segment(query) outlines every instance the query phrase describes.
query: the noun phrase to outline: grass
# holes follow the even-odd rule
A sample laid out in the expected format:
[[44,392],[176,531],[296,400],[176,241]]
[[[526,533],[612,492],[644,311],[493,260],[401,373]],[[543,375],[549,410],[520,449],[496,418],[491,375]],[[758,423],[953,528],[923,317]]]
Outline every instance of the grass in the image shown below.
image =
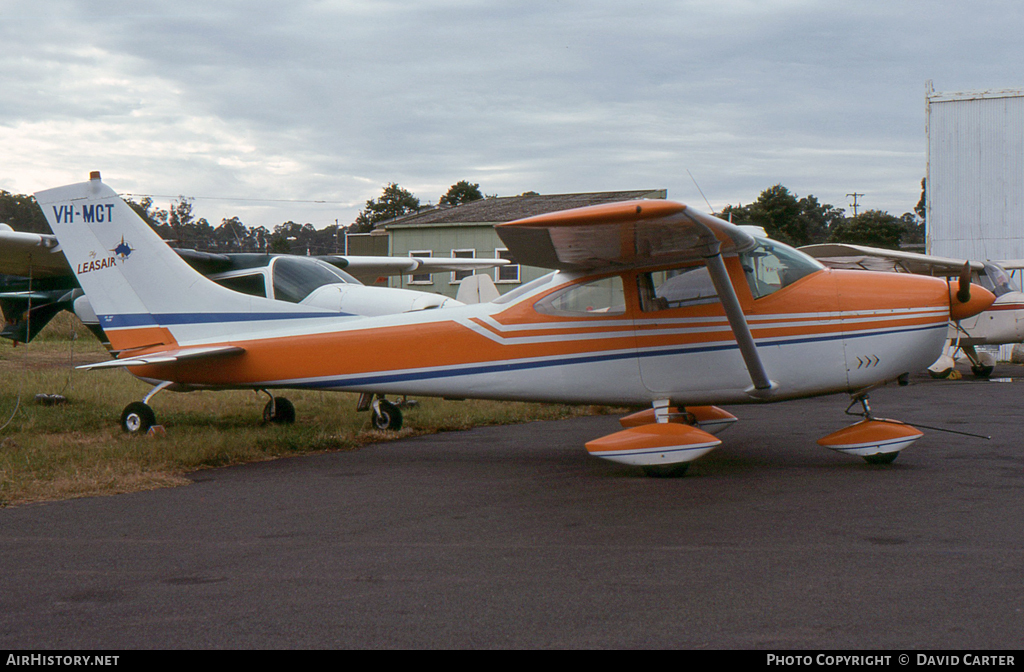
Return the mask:
[[[263,425],[262,412],[267,396],[249,391],[161,392],[150,402],[166,432],[159,436],[131,437],[120,431],[119,416],[126,403],[141,400],[151,387],[122,370],[78,371],[73,366],[109,358],[104,349],[70,314],[62,313],[31,344],[14,347],[8,340],[0,341],[0,506],[78,497],[113,494],[187,484],[186,474],[201,469],[328,451],[357,450],[360,446],[401,437],[494,424],[508,424],[581,415],[591,410],[572,406],[502,402],[419,399],[416,407],[405,411],[405,428],[399,432],[378,432],[371,428],[369,413],[357,413],[355,394],[291,390],[283,392],[296,406],[298,418],[293,426]],[[35,401],[39,394],[60,394],[67,398],[67,404],[45,405]]]

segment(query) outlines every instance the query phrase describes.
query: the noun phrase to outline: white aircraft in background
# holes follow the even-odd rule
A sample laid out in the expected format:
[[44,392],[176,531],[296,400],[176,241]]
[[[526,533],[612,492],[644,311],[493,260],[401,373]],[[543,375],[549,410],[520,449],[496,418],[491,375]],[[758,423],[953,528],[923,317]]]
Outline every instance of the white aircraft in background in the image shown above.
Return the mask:
[[341,315],[336,311],[241,294],[206,279],[177,255],[94,173],[89,181],[39,192],[35,196],[111,342],[117,358],[87,368],[123,367],[156,385],[143,401],[128,404],[120,419],[126,432],[145,432],[156,420],[148,399],[161,389],[313,389],[355,392],[372,401],[375,427],[401,427],[401,415],[385,394],[650,407],[623,420],[624,430],[586,443],[591,455],[640,467],[652,475],[675,475],[722,442],[707,431],[728,426],[733,416],[711,405],[771,402],[846,392],[863,405],[863,420],[818,440],[825,447],[874,462],[888,462],[923,433],[907,424],[873,417],[867,403],[868,391],[925,366],[941,351],[949,318],[962,319],[986,309],[995,297],[982,287],[919,276],[829,270],[805,254],[678,203],[659,200],[630,201],[550,213],[496,226],[499,236],[520,263],[556,270],[487,303],[373,316]]
[[[281,254],[201,252],[187,249],[175,249],[176,253],[194,268],[219,284],[242,293],[334,311],[342,315],[370,316],[456,306],[497,297],[498,293],[486,275],[474,275],[465,280],[456,299],[421,291],[363,285],[382,276],[484,270],[509,263],[506,259],[322,255],[313,257]],[[75,274],[90,269],[101,269],[110,261],[100,256],[82,263],[74,270],[68,263],[54,235],[15,232],[7,224],[0,224],[0,307],[7,321],[0,336],[27,343],[61,310],[71,310],[105,343],[106,339],[88,299],[79,287]],[[127,247],[119,253],[115,247],[115,256],[131,250]]]
[[911,273],[950,278],[961,275],[967,263],[973,280],[993,293],[997,299],[988,309],[976,315],[950,322],[946,348],[941,356],[927,369],[934,377],[948,377],[953,370],[958,350],[962,352],[971,364],[972,373],[978,377],[989,377],[997,363],[991,353],[977,350],[977,346],[1024,343],[1024,294],[1010,272],[1024,268],[1024,260],[998,261],[972,261],[848,244],[819,244],[798,248],[831,268]]

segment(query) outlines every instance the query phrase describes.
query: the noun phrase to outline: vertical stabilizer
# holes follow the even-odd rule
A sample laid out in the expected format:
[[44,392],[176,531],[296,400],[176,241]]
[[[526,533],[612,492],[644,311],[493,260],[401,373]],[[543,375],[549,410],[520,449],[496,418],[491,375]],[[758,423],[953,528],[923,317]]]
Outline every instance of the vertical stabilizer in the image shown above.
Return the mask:
[[35,197],[59,242],[69,264],[115,348],[121,350],[155,345],[218,340],[240,332],[266,328],[284,318],[318,317],[327,312],[257,297],[252,297],[226,289],[207,279],[189,266],[111,189],[102,182],[98,173],[93,173],[90,181],[38,192]]

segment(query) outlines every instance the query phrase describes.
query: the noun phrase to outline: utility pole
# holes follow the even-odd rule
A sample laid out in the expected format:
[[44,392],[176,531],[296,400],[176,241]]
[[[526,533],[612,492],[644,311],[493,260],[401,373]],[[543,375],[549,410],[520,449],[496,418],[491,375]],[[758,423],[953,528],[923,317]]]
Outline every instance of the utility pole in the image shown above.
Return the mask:
[[849,197],[853,197],[853,201],[852,205],[854,218],[858,217],[857,216],[857,211],[858,205],[857,198],[866,194],[858,193],[854,192],[855,193],[851,193],[845,194]]

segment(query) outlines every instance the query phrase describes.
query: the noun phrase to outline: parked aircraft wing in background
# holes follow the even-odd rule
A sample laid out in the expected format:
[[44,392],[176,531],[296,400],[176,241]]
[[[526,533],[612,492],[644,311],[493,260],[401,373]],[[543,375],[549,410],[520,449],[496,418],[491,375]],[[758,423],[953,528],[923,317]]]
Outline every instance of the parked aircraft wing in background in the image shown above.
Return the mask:
[[949,278],[959,275],[968,263],[975,282],[995,293],[996,299],[987,311],[958,320],[951,320],[944,352],[928,369],[934,377],[946,377],[952,373],[958,351],[962,352],[970,362],[972,372],[979,377],[989,377],[996,364],[996,358],[991,353],[977,350],[977,346],[1013,344],[1024,342],[1024,296],[1010,271],[1024,268],[1024,260],[988,261],[957,259],[859,245],[831,243],[805,246],[799,249],[832,268],[911,273]]

